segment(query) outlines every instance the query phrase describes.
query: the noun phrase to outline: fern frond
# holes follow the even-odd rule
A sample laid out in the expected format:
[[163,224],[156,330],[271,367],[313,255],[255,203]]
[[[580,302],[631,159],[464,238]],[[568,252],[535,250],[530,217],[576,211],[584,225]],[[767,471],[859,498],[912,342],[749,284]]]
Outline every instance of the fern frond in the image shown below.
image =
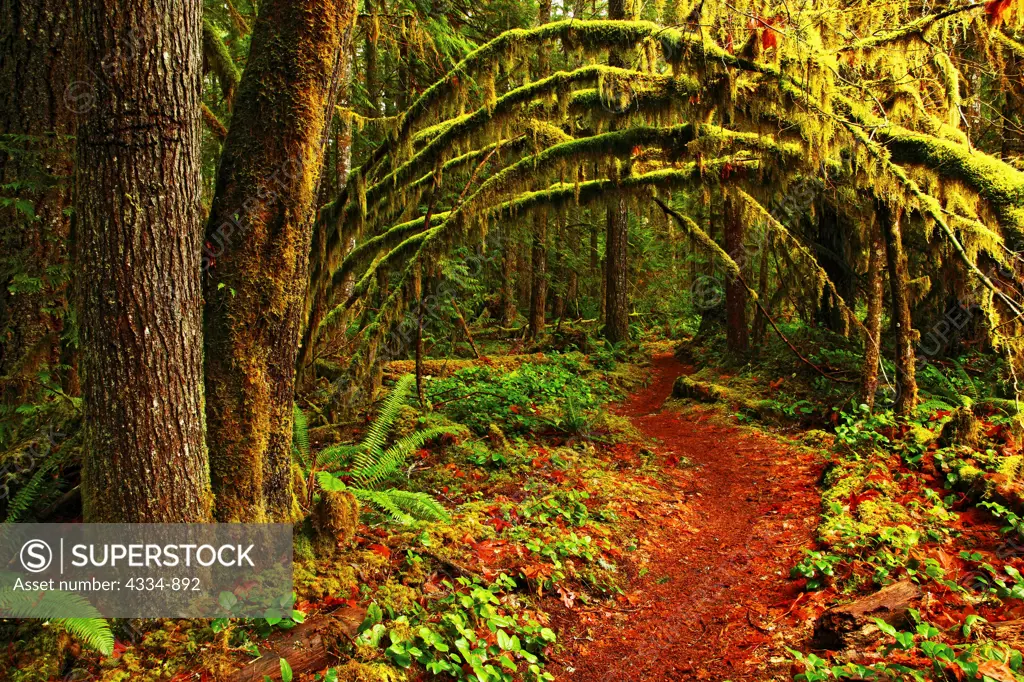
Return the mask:
[[[383,450],[387,436],[396,421],[401,408],[407,400],[415,383],[415,376],[410,373],[399,378],[391,392],[385,400],[369,429],[362,443],[363,452],[368,453],[377,450]],[[365,464],[357,462],[357,466],[365,466]]]
[[952,360],[955,374],[959,380],[961,385],[960,390],[968,396],[973,401],[977,401],[980,396],[977,386],[973,379],[959,362]]
[[69,632],[87,646],[105,655],[112,653],[114,644],[114,638],[108,623],[88,600],[77,594],[58,591],[48,591],[41,594],[37,592],[16,592],[10,589],[0,590],[0,617],[11,618],[37,618],[42,614],[59,612],[67,615],[57,618],[48,619],[53,623]]
[[308,421],[304,413],[297,403],[293,403],[293,451],[296,460],[304,471],[308,471],[310,467],[310,448],[308,426]]
[[916,407],[918,414],[926,416],[940,410],[952,412],[959,404],[954,405],[949,401],[934,397],[923,402]]
[[412,492],[395,489],[390,489],[382,491],[353,488],[349,488],[353,495],[361,501],[366,502],[376,507],[395,521],[404,525],[410,525],[417,520],[449,522],[450,517],[445,509],[429,495],[419,492]]
[[349,491],[359,500],[370,504],[377,508],[396,522],[405,525],[409,525],[415,522],[414,518],[405,512],[393,502],[391,496],[385,491],[379,491],[356,488],[349,488]]
[[113,652],[114,638],[109,624],[104,618],[64,618],[56,619],[52,622],[62,627],[88,647],[93,649],[104,655],[109,655]]
[[15,523],[20,521],[24,515],[35,503],[43,492],[43,487],[49,475],[57,466],[62,459],[50,452],[46,458],[35,473],[13,498],[9,504],[6,517],[3,523]]
[[390,489],[384,491],[394,505],[408,515],[420,520],[450,522],[450,516],[441,504],[430,495],[420,492],[413,492],[396,489]]
[[448,426],[442,426],[412,433],[399,441],[383,452],[361,453],[357,458],[357,462],[362,461],[364,465],[353,468],[350,473],[354,480],[364,487],[373,488],[397,471],[401,467],[408,455],[428,441],[441,435],[458,433],[460,429]]
[[317,458],[318,468],[330,469],[334,466],[338,465],[362,451],[361,446],[353,444],[339,444],[325,448],[318,453]]

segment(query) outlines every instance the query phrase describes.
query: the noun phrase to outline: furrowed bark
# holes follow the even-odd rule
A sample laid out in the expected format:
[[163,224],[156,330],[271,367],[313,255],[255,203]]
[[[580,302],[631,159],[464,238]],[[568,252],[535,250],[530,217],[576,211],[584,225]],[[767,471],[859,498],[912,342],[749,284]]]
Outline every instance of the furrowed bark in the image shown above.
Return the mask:
[[76,186],[78,303],[81,331],[84,400],[83,505],[86,522],[199,522],[209,520],[211,504],[203,407],[200,254],[201,240],[200,101],[202,49],[201,5],[185,0],[97,0],[83,6],[82,23],[90,75],[95,78],[95,99],[79,130]]
[[[22,380],[43,364],[56,365],[60,354],[57,332],[61,331],[61,319],[51,311],[65,307],[66,294],[60,280],[49,275],[51,267],[68,265],[67,240],[71,228],[66,210],[71,206],[71,182],[77,114],[95,98],[88,84],[77,80],[78,46],[74,42],[72,6],[62,0],[4,0],[0,5],[4,26],[0,31],[0,83],[9,95],[0,102],[0,135],[24,136],[25,141],[0,140],[0,180],[4,197],[25,203],[0,209],[0,377],[7,379],[0,387],[0,395],[13,402],[24,402],[33,386]],[[19,276],[40,286],[19,286],[15,276]],[[79,81],[83,88],[71,87]]]
[[296,360],[305,298],[315,200],[347,42],[354,10],[353,0],[272,0],[262,5],[253,33],[250,57],[236,98],[233,118],[219,166],[216,192],[207,229],[204,327],[211,476],[216,499],[216,517],[223,521],[264,521],[292,519],[294,515],[291,469],[292,408]]

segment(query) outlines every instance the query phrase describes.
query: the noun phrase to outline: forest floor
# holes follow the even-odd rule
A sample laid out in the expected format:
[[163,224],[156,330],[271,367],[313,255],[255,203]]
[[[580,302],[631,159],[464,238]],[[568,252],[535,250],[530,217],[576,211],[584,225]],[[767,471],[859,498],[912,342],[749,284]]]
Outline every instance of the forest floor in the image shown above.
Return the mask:
[[645,509],[645,546],[650,558],[643,568],[633,567],[630,591],[622,600],[625,608],[560,614],[567,630],[562,640],[569,650],[557,659],[556,678],[567,680],[763,680],[791,662],[780,655],[780,623],[801,595],[801,586],[789,579],[789,570],[812,543],[821,500],[816,485],[820,475],[820,460],[761,433],[725,423],[719,415],[698,409],[682,411],[665,406],[677,376],[693,372],[669,353],[654,356],[650,384],[613,409],[631,421],[644,436],[659,444],[654,450],[663,474],[664,501],[658,509]]
[[[21,682],[67,679],[137,682],[262,679],[252,671],[265,662],[270,680],[280,680],[278,654],[302,636],[319,639],[322,651],[291,677],[296,682],[393,682],[432,679],[551,682],[706,680],[721,682],[852,679],[974,680],[1024,682],[1024,517],[1024,459],[1009,419],[994,413],[979,416],[975,446],[945,444],[940,435],[953,413],[932,397],[913,420],[898,423],[887,413],[848,412],[841,398],[795,372],[788,355],[768,354],[768,362],[729,365],[714,357],[715,345],[653,341],[626,361],[604,352],[489,354],[481,359],[430,361],[426,411],[406,404],[392,430],[401,435],[440,425],[462,425],[464,436],[436,440],[413,452],[400,484],[444,501],[451,520],[402,525],[366,508],[352,541],[343,541],[326,557],[298,549],[295,570],[299,630],[261,619],[241,621],[116,621],[113,657],[82,650],[57,631],[26,620],[16,624],[0,665],[0,678]],[[810,636],[826,610],[858,602],[894,583],[913,585],[914,595],[893,618],[826,652]],[[373,420],[370,413],[340,434],[321,427],[326,444],[358,441]],[[330,645],[320,636],[344,620],[348,629]],[[410,362],[388,367],[394,378],[411,372]],[[704,394],[675,400],[674,389]]]

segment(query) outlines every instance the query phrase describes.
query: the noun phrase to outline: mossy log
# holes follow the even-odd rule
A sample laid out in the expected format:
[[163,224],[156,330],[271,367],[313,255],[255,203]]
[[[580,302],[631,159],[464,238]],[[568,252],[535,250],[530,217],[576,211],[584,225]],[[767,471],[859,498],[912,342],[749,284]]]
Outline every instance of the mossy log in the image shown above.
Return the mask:
[[366,614],[365,608],[357,607],[347,607],[303,623],[292,629],[275,633],[262,647],[263,655],[228,676],[224,682],[262,682],[266,679],[277,681],[282,679],[280,659],[288,660],[295,679],[300,679],[304,673],[314,673],[341,662],[338,653],[356,633]]
[[[462,369],[485,366],[504,371],[513,371],[525,363],[546,364],[551,359],[541,353],[516,355],[498,356],[480,359],[428,359],[423,361],[423,370],[425,375],[437,377],[449,376]],[[386,363],[384,373],[386,378],[395,379],[401,376],[415,371],[415,360],[401,360]]]
[[1021,481],[1021,471],[1024,457],[1016,455],[1003,458],[998,471],[988,471],[981,469],[973,459],[956,459],[938,464],[936,468],[941,476],[948,477],[954,490],[967,494],[972,500],[988,500],[997,502],[1019,514],[1024,513],[1024,486]]
[[679,376],[673,387],[673,397],[688,399],[692,399],[708,403],[720,401],[725,398],[724,392],[718,387],[713,384],[706,382],[695,381],[687,376]]
[[923,596],[920,588],[909,580],[904,580],[885,587],[878,591],[848,604],[831,608],[819,616],[814,625],[813,642],[816,647],[831,650],[866,647],[880,637],[881,633],[875,623],[876,618],[896,627],[903,627],[908,621],[908,610]]
[[673,388],[673,398],[691,399],[704,403],[722,402],[733,408],[753,415],[762,420],[776,422],[791,419],[783,412],[776,401],[752,399],[739,391],[708,382],[696,381],[687,376],[680,376],[676,381]]

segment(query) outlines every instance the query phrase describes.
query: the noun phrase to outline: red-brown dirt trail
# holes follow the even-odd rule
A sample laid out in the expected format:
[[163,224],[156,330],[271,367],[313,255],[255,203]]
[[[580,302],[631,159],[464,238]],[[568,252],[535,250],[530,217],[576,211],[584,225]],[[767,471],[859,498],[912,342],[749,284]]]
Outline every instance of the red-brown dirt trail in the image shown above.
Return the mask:
[[[788,679],[778,634],[783,618],[798,597],[798,586],[788,580],[788,572],[810,543],[820,504],[816,484],[820,471],[812,455],[800,453],[767,436],[724,424],[709,413],[692,412],[685,414],[662,408],[676,378],[688,369],[669,354],[654,357],[652,383],[616,409],[630,419],[643,434],[658,443],[655,452],[662,469],[663,500],[643,506],[644,523],[639,532],[647,560],[642,571],[633,566],[631,591],[622,601],[624,608],[583,611],[573,615],[574,622],[563,639],[569,650],[559,657],[556,679],[576,682],[634,680],[747,680]],[[673,465],[680,461],[693,465],[685,468]]]

